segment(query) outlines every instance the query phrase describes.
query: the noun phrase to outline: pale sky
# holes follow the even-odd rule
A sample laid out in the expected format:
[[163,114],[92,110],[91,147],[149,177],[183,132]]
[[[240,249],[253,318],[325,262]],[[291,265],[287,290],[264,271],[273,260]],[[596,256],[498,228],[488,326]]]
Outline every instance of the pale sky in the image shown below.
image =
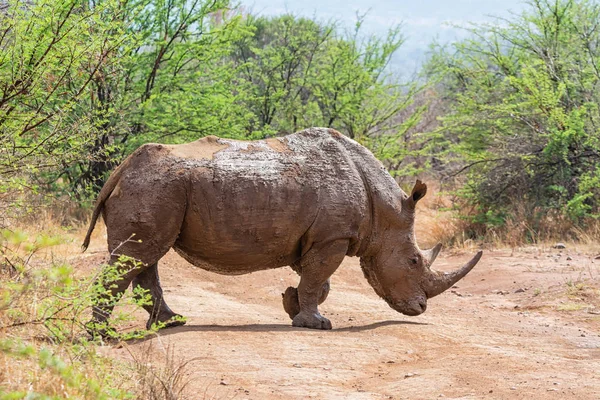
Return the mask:
[[395,64],[408,69],[422,61],[430,43],[436,38],[443,43],[465,36],[465,32],[450,25],[465,25],[469,22],[490,22],[494,20],[491,16],[509,17],[511,12],[520,13],[528,6],[521,0],[422,0],[418,1],[398,0],[379,0],[375,1],[359,0],[302,0],[298,1],[282,0],[241,0],[242,5],[256,14],[265,15],[276,15],[288,12],[298,15],[313,17],[325,21],[337,21],[344,27],[352,28],[358,11],[361,15],[368,12],[363,25],[365,33],[385,34],[388,28],[400,23],[404,26],[403,32],[407,38],[406,43],[396,56]]

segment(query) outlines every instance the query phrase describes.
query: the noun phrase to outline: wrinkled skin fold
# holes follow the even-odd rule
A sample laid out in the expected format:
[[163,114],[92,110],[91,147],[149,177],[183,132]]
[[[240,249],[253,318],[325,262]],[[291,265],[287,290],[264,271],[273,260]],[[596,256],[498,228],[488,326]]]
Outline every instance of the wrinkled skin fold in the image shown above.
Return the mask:
[[[139,148],[115,170],[99,194],[83,247],[87,249],[97,218],[102,215],[107,226],[108,248],[113,264],[121,253],[139,261],[141,266],[129,268],[121,279],[106,286],[117,298],[132,283],[149,291],[153,303],[145,307],[150,316],[148,324],[159,322],[176,325],[184,322],[166,304],[159,281],[157,263],[171,247],[190,263],[200,268],[222,274],[235,275],[290,265],[300,276],[298,288],[288,288],[283,294],[283,305],[294,326],[321,329],[331,329],[331,322],[319,313],[318,305],[325,301],[330,288],[329,279],[346,256],[360,256],[363,273],[373,288],[392,308],[406,315],[417,315],[425,311],[428,299],[442,293],[466,275],[480,259],[481,252],[462,268],[450,273],[440,273],[430,269],[442,246],[423,251],[418,248],[414,233],[416,203],[427,193],[427,186],[418,180],[409,196],[403,192],[377,159],[363,146],[331,129],[311,128],[285,137],[248,142],[208,137],[183,145],[148,144]],[[92,322],[105,322],[112,310],[107,299],[98,299]]]

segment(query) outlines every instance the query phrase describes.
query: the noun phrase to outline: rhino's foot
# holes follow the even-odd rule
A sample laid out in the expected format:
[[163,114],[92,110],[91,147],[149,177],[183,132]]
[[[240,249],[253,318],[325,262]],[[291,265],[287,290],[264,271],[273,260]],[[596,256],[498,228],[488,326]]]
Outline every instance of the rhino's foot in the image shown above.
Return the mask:
[[148,330],[152,330],[154,326],[157,329],[163,329],[168,328],[185,325],[187,321],[184,317],[178,314],[173,314],[163,318],[153,319],[152,318],[147,321],[146,328]]
[[298,293],[297,288],[292,287],[288,287],[282,295],[283,307],[286,312],[292,320],[300,313],[300,309],[298,297]]
[[304,327],[313,329],[317,329],[328,330],[332,329],[332,325],[330,321],[326,318],[317,313],[316,314],[304,312],[300,311],[293,319],[292,324],[295,327]]

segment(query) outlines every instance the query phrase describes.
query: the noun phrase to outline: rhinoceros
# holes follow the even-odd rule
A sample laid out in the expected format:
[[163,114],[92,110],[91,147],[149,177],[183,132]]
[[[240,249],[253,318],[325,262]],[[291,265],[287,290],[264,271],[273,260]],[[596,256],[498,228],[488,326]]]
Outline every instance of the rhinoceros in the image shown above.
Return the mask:
[[[298,288],[288,288],[283,295],[283,305],[294,326],[318,329],[332,329],[331,322],[319,313],[318,307],[328,296],[330,278],[346,256],[358,256],[364,275],[377,294],[395,310],[406,315],[415,316],[425,312],[428,299],[445,291],[471,271],[481,257],[481,251],[461,268],[447,274],[429,269],[441,249],[440,244],[427,251],[420,250],[415,239],[415,205],[427,193],[427,186],[418,180],[408,196],[370,151],[355,141],[332,129],[311,128],[287,136],[255,141],[240,141],[209,136],[190,143],[177,145],[145,144],[132,153],[111,175],[99,194],[83,247],[87,248],[97,219],[102,213],[107,229],[108,251],[114,264],[122,254],[137,261],[115,281],[104,282],[107,292],[118,298],[131,283],[149,291],[152,302],[144,307],[149,314],[148,327],[157,321],[168,327],[185,322],[165,304],[156,263],[172,248],[193,266],[221,274],[235,275],[288,266],[300,275]],[[99,297],[93,311],[93,323],[104,323],[112,311],[111,303]]]

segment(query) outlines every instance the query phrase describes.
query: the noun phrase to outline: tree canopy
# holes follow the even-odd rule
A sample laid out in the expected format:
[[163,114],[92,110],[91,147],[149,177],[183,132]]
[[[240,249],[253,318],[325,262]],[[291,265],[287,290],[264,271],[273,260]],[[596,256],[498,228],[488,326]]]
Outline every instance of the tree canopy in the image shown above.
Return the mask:
[[574,220],[599,216],[600,162],[599,106],[600,102],[600,6],[593,1],[557,1],[535,0],[530,2],[529,10],[508,20],[500,19],[495,23],[472,28],[470,39],[445,47],[438,47],[427,68],[439,92],[450,108],[441,118],[441,126],[434,133],[439,151],[444,151],[450,159],[458,162],[450,174],[467,173],[463,192],[467,199],[478,208],[478,221],[490,225],[503,225],[508,218],[524,220],[534,229],[539,229],[539,222],[549,214],[556,217],[567,216]]

